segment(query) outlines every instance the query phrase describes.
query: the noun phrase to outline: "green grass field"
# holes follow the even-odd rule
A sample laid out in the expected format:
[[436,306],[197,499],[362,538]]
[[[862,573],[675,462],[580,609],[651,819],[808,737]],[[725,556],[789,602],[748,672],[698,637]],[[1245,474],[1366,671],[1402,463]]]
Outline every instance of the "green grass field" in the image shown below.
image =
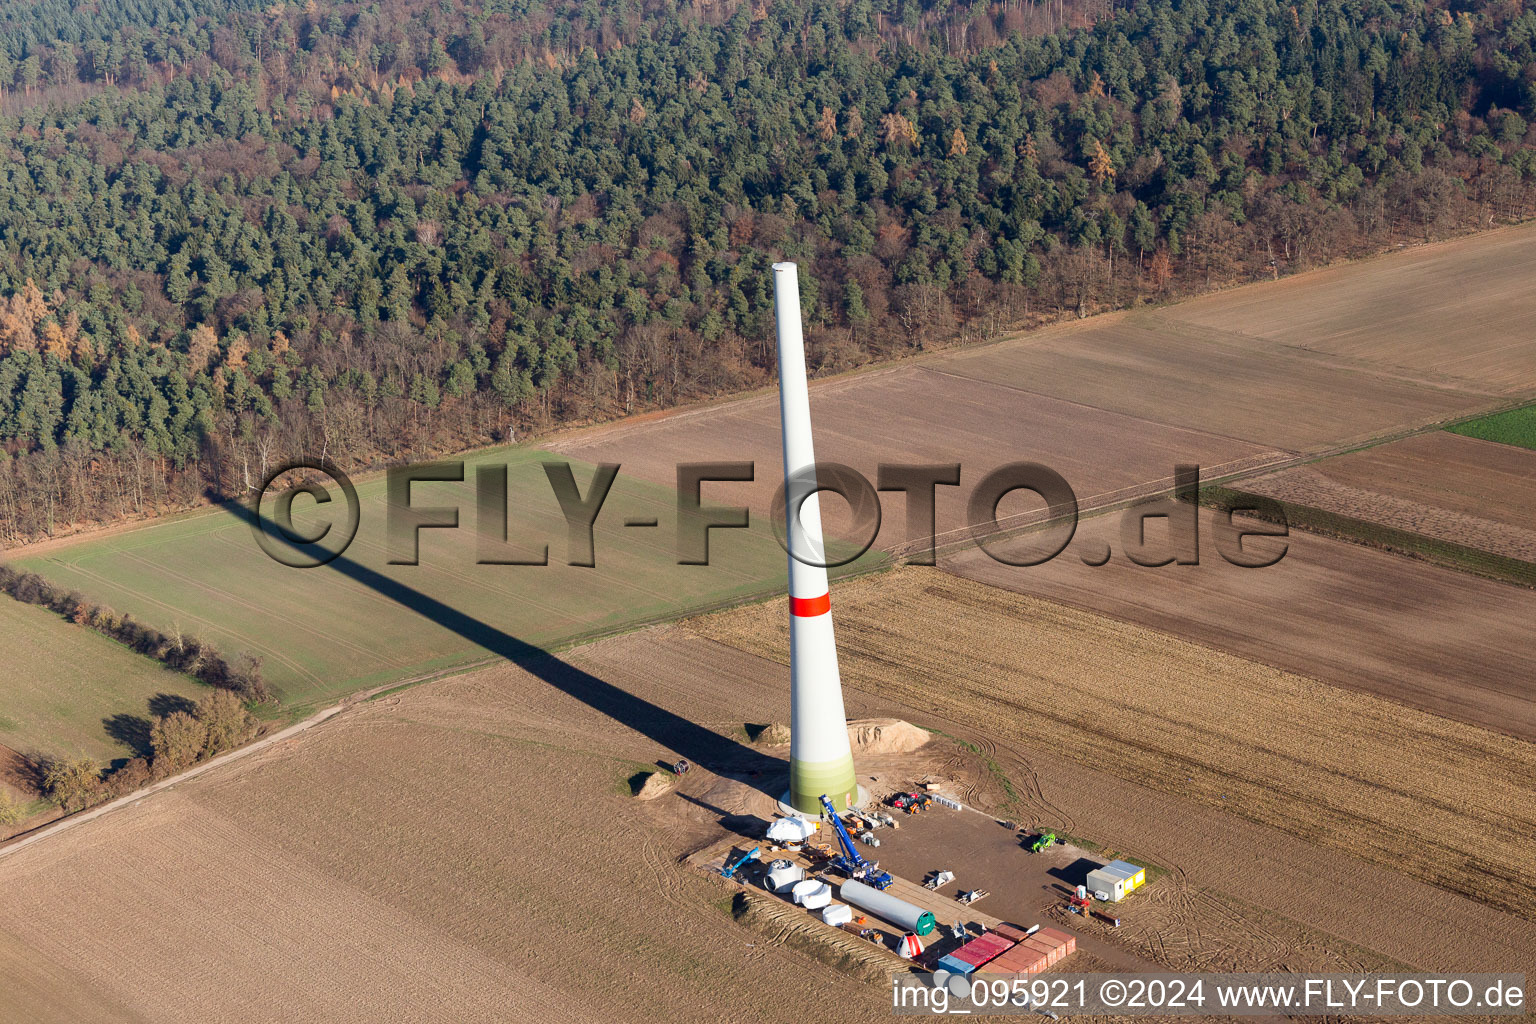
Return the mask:
[[1448,428],[1451,432],[1480,439],[1536,450],[1536,404],[1476,419]]
[[[321,568],[295,570],[272,561],[257,547],[247,519],[225,510],[194,514],[16,559],[15,563],[164,630],[177,628],[212,642],[227,656],[249,651],[263,657],[265,678],[289,708],[306,708],[350,692],[521,651],[524,643],[546,648],[759,594],[784,585],[785,557],[765,521],[750,528],[712,531],[710,566],[676,565],[676,503],[671,489],[619,476],[597,520],[593,569],[567,565],[566,524],[540,463],[557,456],[514,447],[474,455],[464,481],[419,483],[413,487],[413,506],[458,505],[459,529],[421,531],[419,566],[390,565],[386,544],[385,480],[382,476],[358,484],[362,522],[356,539],[338,561]],[[509,538],[520,555],[549,544],[549,566],[476,565],[474,463],[508,463]],[[294,504],[296,522],[317,518],[314,504],[302,496]],[[585,495],[593,467],[576,465],[573,472]],[[658,527],[625,527],[629,517],[655,517]],[[884,556],[868,553],[856,566]]]
[[164,694],[196,701],[209,692],[207,687],[86,628],[68,622],[48,610],[0,595],[0,665],[5,666],[0,683],[0,742],[21,753],[64,756],[89,755],[104,763],[143,752],[111,734],[106,720],[117,718],[112,732],[132,738],[138,719],[149,722],[151,699]]

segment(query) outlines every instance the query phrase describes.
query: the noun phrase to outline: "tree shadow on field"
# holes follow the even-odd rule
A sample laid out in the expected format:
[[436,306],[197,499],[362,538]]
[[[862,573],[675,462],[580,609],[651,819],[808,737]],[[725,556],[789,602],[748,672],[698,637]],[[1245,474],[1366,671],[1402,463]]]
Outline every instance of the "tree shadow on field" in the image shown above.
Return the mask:
[[[291,570],[297,572],[336,572],[396,602],[424,618],[505,659],[566,694],[669,749],[677,755],[720,774],[744,774],[754,777],[750,785],[767,793],[774,774],[788,774],[787,763],[706,728],[570,664],[544,650],[485,623],[411,587],[342,555],[321,568]],[[323,546],[289,542],[277,527],[240,502],[227,500],[220,503],[226,510],[299,555],[315,560],[330,556]]]
[[102,720],[104,729],[109,738],[128,747],[134,757],[148,757],[152,751],[151,733],[152,729],[151,721],[142,716],[123,713],[118,713]]
[[195,713],[197,706],[195,702],[184,696],[165,693],[159,693],[150,698],[148,702],[149,713],[156,718],[163,718],[178,712]]
[[11,751],[9,759],[3,756],[8,748],[0,747],[0,780],[35,796],[42,796],[46,792],[45,775],[47,768],[51,762],[51,755],[33,750],[25,754],[18,751]]

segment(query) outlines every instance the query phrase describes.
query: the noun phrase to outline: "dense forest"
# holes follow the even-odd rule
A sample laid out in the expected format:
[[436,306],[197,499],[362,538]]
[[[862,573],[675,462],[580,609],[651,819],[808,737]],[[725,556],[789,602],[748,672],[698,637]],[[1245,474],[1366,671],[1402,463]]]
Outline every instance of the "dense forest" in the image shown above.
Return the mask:
[[818,370],[994,334],[1010,327],[1289,271],[1338,257],[1527,216],[1536,200],[1536,16],[1521,4],[1342,0],[1141,0],[1127,7],[1078,1],[777,0],[640,3],[633,0],[259,4],[221,0],[53,0],[5,5],[0,30],[0,538],[12,544],[92,522],[242,493],[276,461],[303,452],[360,467],[751,386],[771,371],[769,263],[800,260],[809,343]]

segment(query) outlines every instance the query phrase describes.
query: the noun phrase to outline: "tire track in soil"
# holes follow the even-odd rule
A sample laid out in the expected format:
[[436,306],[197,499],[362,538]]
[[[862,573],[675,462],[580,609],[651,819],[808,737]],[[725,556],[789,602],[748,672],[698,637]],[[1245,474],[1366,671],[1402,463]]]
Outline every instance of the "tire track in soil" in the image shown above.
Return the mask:
[[263,606],[243,598],[232,592],[195,578],[185,573],[158,565],[133,553],[124,553],[124,558],[228,603],[256,614],[264,614],[323,640],[327,640],[360,656],[371,657],[376,656],[376,650],[365,645],[347,639],[343,636],[315,628],[301,618],[290,615],[275,608]]
[[[250,645],[252,649],[261,651],[292,670],[296,675],[313,683],[317,687],[322,684],[321,677],[305,668],[278,649],[274,649],[237,629],[225,627],[154,597],[149,592],[130,587],[123,587],[130,593],[175,615],[186,614],[189,619],[211,629],[218,629],[242,640]],[[114,587],[120,585],[95,572],[79,566],[73,566],[74,571],[106,587]]]

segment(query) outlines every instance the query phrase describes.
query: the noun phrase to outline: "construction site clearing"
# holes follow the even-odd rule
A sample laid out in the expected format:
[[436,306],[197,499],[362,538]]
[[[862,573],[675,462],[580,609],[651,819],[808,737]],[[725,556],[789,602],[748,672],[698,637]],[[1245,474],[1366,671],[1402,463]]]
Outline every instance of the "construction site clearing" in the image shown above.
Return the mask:
[[[867,799],[862,808],[836,816],[825,808],[819,821],[803,815],[739,823],[733,837],[702,849],[687,860],[694,867],[738,884],[735,911],[753,910],[785,925],[800,917],[798,932],[846,951],[852,938],[868,952],[859,961],[889,975],[910,972],[950,975],[1035,974],[1054,969],[1080,950],[1070,965],[1078,969],[1156,970],[1110,938],[1123,913],[1134,913],[1134,891],[1146,878],[1145,868],[1100,856],[1045,829],[997,819],[943,794],[947,786],[931,780]],[[1097,898],[1089,878],[1135,868],[1110,903]]]

